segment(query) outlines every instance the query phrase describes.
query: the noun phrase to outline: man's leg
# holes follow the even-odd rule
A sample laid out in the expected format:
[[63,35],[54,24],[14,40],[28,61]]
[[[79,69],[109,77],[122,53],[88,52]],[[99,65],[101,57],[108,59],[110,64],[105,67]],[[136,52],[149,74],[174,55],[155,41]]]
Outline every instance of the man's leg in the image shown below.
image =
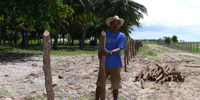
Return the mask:
[[101,93],[101,87],[99,86],[97,86],[96,91],[95,99],[98,100],[99,100]]
[[113,94],[114,100],[117,100],[118,98],[118,89],[122,88],[121,81],[121,67],[114,67],[113,66],[112,71],[110,74],[111,78],[110,76],[111,82],[111,86],[113,89]]
[[118,98],[118,89],[113,89],[113,94],[114,100],[117,100]]

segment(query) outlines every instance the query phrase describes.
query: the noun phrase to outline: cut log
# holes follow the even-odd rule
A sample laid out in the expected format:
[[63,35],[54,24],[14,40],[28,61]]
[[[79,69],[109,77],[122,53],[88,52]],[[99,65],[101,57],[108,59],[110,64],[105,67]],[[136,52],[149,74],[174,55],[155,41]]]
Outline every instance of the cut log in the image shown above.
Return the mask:
[[178,78],[179,80],[184,81],[185,79],[185,75],[181,74],[178,76]]
[[143,73],[144,69],[143,69],[139,71],[135,77],[135,78],[139,78],[139,76]]
[[160,74],[156,79],[157,83],[163,76],[163,74]]
[[164,74],[168,75],[164,67],[163,67],[159,64],[157,62],[155,63],[156,65],[157,66],[161,69],[163,70]]
[[168,81],[170,81],[174,78],[173,77],[172,75],[168,75]]
[[170,66],[166,65],[165,69],[168,74],[168,70],[170,69]]
[[154,67],[150,69],[150,72],[153,73],[153,71],[157,68],[155,67]]
[[170,73],[171,72],[173,68],[169,66],[169,70],[167,70],[167,73]]
[[167,77],[168,76],[164,75],[160,82],[161,82],[162,85],[165,81]]
[[43,65],[44,63],[43,67],[45,78],[45,84],[47,95],[47,99],[50,100],[54,100],[54,94],[52,80],[51,68],[50,59],[51,44],[50,35],[49,33],[46,29],[43,35],[43,42],[44,40],[43,47]]
[[175,75],[173,74],[177,75],[180,75],[182,73],[178,72],[170,72],[169,75]]
[[139,80],[141,81],[141,88],[144,89],[145,87],[145,83],[143,79]]
[[158,70],[158,68],[157,66],[152,74],[152,79],[155,79],[156,74]]
[[143,77],[143,80],[147,80],[148,78],[148,76],[150,72],[146,72]]
[[156,74],[155,77],[157,77],[164,71],[161,69],[159,69]]
[[[101,75],[99,75],[101,82],[101,97],[100,95],[101,99],[101,100],[105,100],[105,95],[106,89],[105,91],[106,86],[106,82],[105,67],[105,56],[104,56],[100,59],[99,66],[100,66],[99,69],[99,74]],[[104,31],[101,32],[100,41],[100,50],[101,50],[105,49],[106,41],[106,35]]]

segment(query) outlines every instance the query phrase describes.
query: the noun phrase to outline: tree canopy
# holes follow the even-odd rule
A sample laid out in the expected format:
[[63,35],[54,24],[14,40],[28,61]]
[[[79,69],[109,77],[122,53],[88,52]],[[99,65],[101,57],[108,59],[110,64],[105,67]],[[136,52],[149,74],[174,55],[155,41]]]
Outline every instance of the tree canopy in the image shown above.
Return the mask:
[[103,30],[107,30],[110,28],[106,25],[105,21],[107,18],[112,16],[117,15],[121,18],[125,19],[125,23],[120,30],[122,32],[128,37],[134,29],[131,27],[134,25],[138,27],[141,27],[140,19],[143,18],[143,15],[148,13],[146,7],[132,0],[128,0],[125,3],[124,0],[119,0],[115,1],[111,0],[41,0],[1,0],[0,3],[1,4],[0,9],[0,45],[8,42],[17,45],[22,44],[20,45],[24,47],[28,47],[29,41],[34,40],[38,40],[38,43],[41,43],[41,38],[43,33],[46,29],[50,31],[51,37],[54,42],[53,48],[57,50],[58,38],[63,39],[63,45],[66,39],[70,45],[74,45],[74,41],[78,40],[82,49],[84,46],[84,41],[92,39],[96,41],[99,37],[99,33]]
[[173,35],[172,38],[172,42],[178,42],[178,37],[175,35]]

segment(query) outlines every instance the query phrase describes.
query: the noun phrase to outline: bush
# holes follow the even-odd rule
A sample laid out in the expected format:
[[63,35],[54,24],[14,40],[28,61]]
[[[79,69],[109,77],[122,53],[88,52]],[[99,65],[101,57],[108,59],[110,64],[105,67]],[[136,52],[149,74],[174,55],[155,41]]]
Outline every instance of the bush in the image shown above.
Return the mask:
[[175,35],[173,35],[172,40],[172,42],[178,42],[178,37]]
[[163,37],[164,39],[164,41],[168,46],[171,42],[171,38],[169,37]]

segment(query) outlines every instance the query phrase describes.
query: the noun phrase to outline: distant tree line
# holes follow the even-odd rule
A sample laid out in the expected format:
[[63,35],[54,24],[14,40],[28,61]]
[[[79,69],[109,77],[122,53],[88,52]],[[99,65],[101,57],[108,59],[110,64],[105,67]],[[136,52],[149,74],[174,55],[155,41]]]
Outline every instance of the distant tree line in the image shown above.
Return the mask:
[[173,37],[162,37],[164,38],[164,42],[169,45],[171,42],[176,43],[178,42],[178,37],[175,35],[171,36]]
[[[178,37],[175,35],[171,36],[173,37],[166,36],[162,38],[164,39],[158,38],[160,39],[134,39],[137,40],[144,42],[157,42],[155,43],[159,42],[162,42],[163,44],[163,42],[167,44],[170,44],[171,42],[176,43],[178,42]],[[181,40],[181,42],[185,42],[183,41]]]
[[[92,39],[95,41],[99,38],[99,35],[102,30],[109,30],[109,28],[104,21],[109,17],[116,15],[125,20],[124,25],[119,30],[124,33],[127,37],[133,30],[132,26],[134,25],[138,27],[141,27],[140,19],[143,18],[143,14],[147,14],[147,10],[146,7],[132,0],[126,0],[126,2],[123,0],[116,0],[118,1],[112,0],[1,0],[0,3],[0,45],[6,44],[8,42],[13,45],[18,46],[16,45],[20,45],[23,47],[27,48],[30,40],[38,41],[38,43],[42,43],[41,42],[43,32],[47,29],[50,33],[50,35],[53,40],[53,49],[57,49],[58,41],[59,38],[62,38],[63,44],[66,39],[73,47],[75,39],[79,41],[80,46],[81,50],[84,46],[84,41]],[[90,42],[94,44],[96,42]]]

